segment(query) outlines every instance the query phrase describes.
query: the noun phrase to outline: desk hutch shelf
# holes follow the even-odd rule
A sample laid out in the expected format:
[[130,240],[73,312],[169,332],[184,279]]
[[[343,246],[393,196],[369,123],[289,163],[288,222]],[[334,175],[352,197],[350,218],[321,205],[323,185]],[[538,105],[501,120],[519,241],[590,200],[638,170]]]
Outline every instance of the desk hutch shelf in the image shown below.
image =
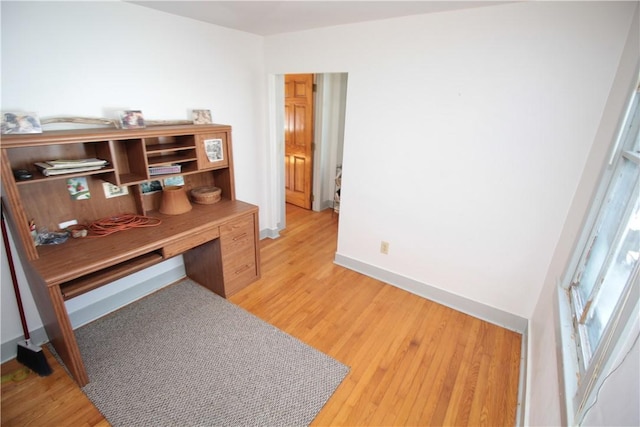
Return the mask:
[[[82,386],[89,382],[65,306],[65,301],[172,257],[183,255],[187,276],[225,298],[239,291],[260,277],[257,206],[236,200],[234,178],[231,127],[226,125],[175,125],[126,130],[105,128],[48,131],[40,134],[4,135],[1,141],[2,191],[3,211],[10,227],[35,301],[49,338],[74,378]],[[103,237],[70,238],[62,244],[37,246],[30,232],[30,224],[53,231],[58,229],[58,224],[74,219],[80,224],[89,224],[101,218],[116,217],[126,212],[157,218],[161,225],[122,231]],[[185,191],[202,186],[214,186],[222,189],[220,202],[208,205],[192,203],[192,211],[179,215],[164,215],[158,212],[162,191],[148,192],[141,190],[141,184],[178,176],[183,178]],[[33,164],[57,159],[76,160],[96,157],[107,161],[107,166],[98,170],[45,177]],[[84,200],[73,200],[67,188],[67,180],[81,177],[86,179],[90,197]],[[103,188],[105,183],[127,189],[126,194],[108,198]],[[31,179],[19,180],[13,174],[18,168],[30,171]],[[156,175],[158,167],[170,173]]]

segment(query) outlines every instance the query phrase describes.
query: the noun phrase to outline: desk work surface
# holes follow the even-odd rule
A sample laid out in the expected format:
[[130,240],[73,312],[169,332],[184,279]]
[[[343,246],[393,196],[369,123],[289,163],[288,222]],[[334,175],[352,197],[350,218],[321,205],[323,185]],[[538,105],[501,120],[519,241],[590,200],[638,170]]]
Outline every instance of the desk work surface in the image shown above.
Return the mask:
[[239,216],[258,212],[258,207],[241,201],[222,200],[217,203],[209,205],[193,204],[192,211],[178,215],[164,215],[156,211],[150,212],[147,216],[161,219],[161,224],[157,226],[136,228],[120,231],[107,236],[99,237],[70,238],[63,244],[38,246],[39,259],[30,262],[32,266],[49,286],[57,285],[154,251],[160,251],[166,246],[181,240],[204,233],[217,238],[211,230]]

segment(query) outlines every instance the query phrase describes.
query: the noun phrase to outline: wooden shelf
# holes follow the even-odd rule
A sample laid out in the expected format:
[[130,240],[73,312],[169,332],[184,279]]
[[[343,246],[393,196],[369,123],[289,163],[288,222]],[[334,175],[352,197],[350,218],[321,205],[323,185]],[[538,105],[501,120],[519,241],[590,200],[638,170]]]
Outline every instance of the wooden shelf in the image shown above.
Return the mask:
[[198,160],[193,149],[193,152],[191,156],[186,156],[178,154],[173,154],[157,156],[148,156],[148,162],[149,166],[166,165],[175,163],[179,163],[194,162]]
[[[28,247],[33,246],[33,242],[27,240],[29,222],[33,220],[38,228],[57,229],[57,224],[73,219],[85,223],[106,216],[127,212],[143,214],[147,211],[158,208],[159,195],[153,196],[153,200],[143,201],[137,188],[129,189],[128,195],[106,199],[103,195],[102,183],[106,182],[119,186],[136,186],[143,183],[178,176],[184,176],[185,190],[205,185],[221,187],[225,198],[235,200],[231,143],[231,127],[223,125],[183,125],[179,126],[160,126],[135,130],[112,129],[74,130],[45,132],[41,134],[4,135],[1,142],[2,154],[7,156],[3,165],[8,172],[14,169],[28,169],[34,177],[30,180],[16,182],[12,173],[3,176],[3,180],[16,188],[14,196],[21,201],[16,217],[19,227],[27,228],[23,244]],[[33,165],[41,160],[58,158],[77,159],[94,157],[106,160],[110,165],[100,170],[45,177]],[[71,200],[64,184],[68,178],[86,177],[91,191],[91,200],[79,203]],[[224,159],[213,163],[206,161],[206,151],[197,145],[204,145],[204,139],[216,138],[223,141]],[[149,167],[176,164],[182,165],[181,172],[150,176]],[[35,249],[27,249],[30,259],[37,258]]]
[[[30,171],[33,175],[32,179],[21,181],[16,181],[16,185],[27,185],[37,183],[41,181],[51,181],[70,178],[86,176],[95,175],[109,175],[109,174],[113,177],[115,172],[115,168],[104,168],[99,170],[65,174],[50,176],[45,176],[39,172]],[[109,178],[105,180],[110,181]]]
[[144,182],[149,181],[149,178],[146,176],[135,174],[122,174],[124,175],[119,175],[119,179],[121,184],[126,186],[130,185],[139,184]]
[[195,145],[185,145],[181,143],[168,143],[164,144],[156,144],[146,145],[146,149],[147,153],[157,153],[170,151],[191,150],[195,150]]

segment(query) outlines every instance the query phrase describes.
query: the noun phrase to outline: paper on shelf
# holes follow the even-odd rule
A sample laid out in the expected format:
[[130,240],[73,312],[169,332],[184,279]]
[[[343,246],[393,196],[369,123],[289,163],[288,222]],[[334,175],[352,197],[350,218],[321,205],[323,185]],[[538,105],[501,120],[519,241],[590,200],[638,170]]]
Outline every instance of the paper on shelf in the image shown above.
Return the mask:
[[94,158],[87,158],[89,159],[66,160],[62,159],[56,160],[49,160],[45,162],[39,162],[42,164],[48,164],[50,169],[62,169],[82,167],[93,166],[103,166],[107,164],[107,161],[105,160]]
[[92,166],[69,168],[62,169],[54,168],[47,168],[46,164],[40,163],[36,163],[42,174],[46,176],[51,176],[58,175],[75,173],[82,172],[99,170],[103,168],[103,166]]

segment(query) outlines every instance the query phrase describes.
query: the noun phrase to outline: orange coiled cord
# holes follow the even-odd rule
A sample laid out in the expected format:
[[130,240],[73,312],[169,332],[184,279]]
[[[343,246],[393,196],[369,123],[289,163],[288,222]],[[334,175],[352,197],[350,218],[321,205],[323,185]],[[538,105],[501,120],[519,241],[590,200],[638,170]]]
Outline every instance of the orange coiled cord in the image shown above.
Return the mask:
[[109,235],[119,231],[127,230],[133,228],[157,226],[161,224],[161,220],[157,218],[133,214],[122,214],[116,216],[106,217],[95,221],[88,225],[88,229],[90,233],[87,237],[101,237]]

